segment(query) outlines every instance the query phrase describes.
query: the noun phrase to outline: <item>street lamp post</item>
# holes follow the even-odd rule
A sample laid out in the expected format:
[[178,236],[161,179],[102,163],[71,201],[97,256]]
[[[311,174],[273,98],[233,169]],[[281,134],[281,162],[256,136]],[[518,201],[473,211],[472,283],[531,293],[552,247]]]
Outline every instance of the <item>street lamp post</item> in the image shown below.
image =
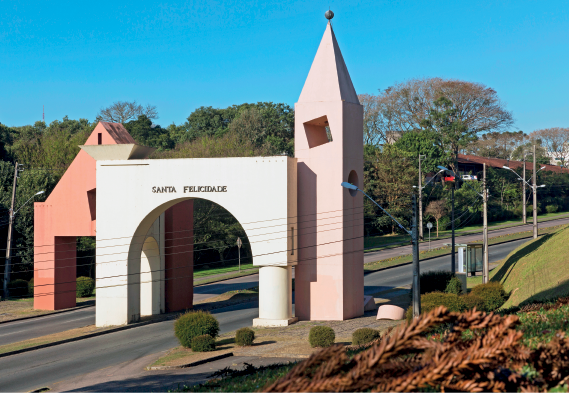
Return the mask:
[[408,230],[372,198],[356,186],[347,182],[342,182],[341,186],[350,190],[360,191],[364,195],[377,206],[387,215],[403,230],[410,235],[412,240],[413,258],[413,314],[414,318],[418,318],[420,314],[420,283],[419,279],[420,275],[419,264],[418,228],[417,221],[417,210],[416,195],[413,193],[413,223],[411,232]]
[[538,236],[537,208],[537,188],[545,187],[545,184],[538,186],[536,185],[537,177],[537,173],[546,168],[545,166],[541,167],[540,169],[536,171],[535,154],[535,145],[534,147],[534,160],[533,167],[532,184],[530,184],[518,174],[511,168],[505,165],[501,168],[507,169],[513,172],[523,183],[523,187],[528,186],[532,189],[533,199],[533,237],[535,240]]
[[15,211],[13,211],[13,206],[15,198],[15,186],[14,191],[12,198],[12,208],[9,212],[9,223],[7,243],[5,265],[3,285],[4,301],[9,297],[9,291],[8,284],[10,280],[11,266],[11,260],[13,223],[16,213],[32,199],[36,196],[44,193],[44,191],[40,191],[35,194],[31,197],[22,205]]

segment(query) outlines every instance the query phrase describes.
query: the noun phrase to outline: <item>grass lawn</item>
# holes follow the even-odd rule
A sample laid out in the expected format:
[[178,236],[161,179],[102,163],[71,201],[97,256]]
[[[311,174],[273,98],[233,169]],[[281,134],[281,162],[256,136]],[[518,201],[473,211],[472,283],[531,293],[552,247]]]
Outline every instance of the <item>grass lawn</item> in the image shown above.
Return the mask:
[[[233,272],[239,272],[239,266],[231,266],[229,267],[224,267],[205,269],[196,269],[194,272],[194,277],[199,277],[208,276]],[[244,271],[255,268],[253,264],[241,264],[241,270]]]
[[[394,235],[372,236],[364,238],[364,248],[368,249],[367,251],[384,248],[393,247],[403,244],[410,244],[411,240],[409,235],[398,234]],[[520,218],[516,220],[498,221],[490,223],[488,224],[489,230],[498,229],[523,225]],[[538,222],[543,222],[561,218],[569,217],[569,213],[566,212],[559,213],[543,214],[538,217]],[[482,226],[479,224],[475,226],[469,226],[456,230],[454,234],[461,235],[471,233],[482,232]],[[439,231],[439,237],[436,236],[436,231],[433,227],[431,231],[431,241],[449,238],[451,235],[451,230]],[[425,229],[424,236],[427,242],[428,241],[429,233],[427,229]],[[533,222],[533,217],[528,217],[528,224]]]
[[[7,321],[31,316],[49,314],[56,311],[50,310],[35,310],[33,307],[33,297],[27,297],[27,298],[8,300],[0,302],[0,321]],[[81,306],[93,304],[94,306],[95,296],[85,298],[76,298],[76,306]]]

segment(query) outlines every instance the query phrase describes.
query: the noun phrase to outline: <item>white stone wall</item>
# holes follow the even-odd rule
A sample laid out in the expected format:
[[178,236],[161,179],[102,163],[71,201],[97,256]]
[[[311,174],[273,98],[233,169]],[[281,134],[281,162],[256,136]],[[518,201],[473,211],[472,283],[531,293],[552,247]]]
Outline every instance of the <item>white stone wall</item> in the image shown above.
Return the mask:
[[[97,326],[119,325],[137,321],[140,317],[140,279],[142,247],[155,222],[166,209],[183,200],[193,198],[202,198],[210,200],[224,207],[241,223],[251,243],[254,264],[261,266],[289,266],[295,264],[297,254],[289,249],[298,242],[291,238],[292,227],[296,236],[296,159],[287,157],[272,157],[190,159],[97,161]],[[211,189],[195,187],[215,187],[216,192],[205,192]]]

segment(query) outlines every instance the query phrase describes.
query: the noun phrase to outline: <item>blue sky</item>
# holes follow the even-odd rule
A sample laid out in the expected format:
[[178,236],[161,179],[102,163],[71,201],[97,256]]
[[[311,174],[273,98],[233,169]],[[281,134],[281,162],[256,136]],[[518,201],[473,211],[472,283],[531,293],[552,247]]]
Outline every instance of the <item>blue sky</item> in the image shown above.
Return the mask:
[[117,100],[136,100],[140,103],[156,105],[160,115],[159,124],[182,123],[193,110],[200,106],[224,107],[245,102],[270,101],[294,104],[298,98],[326,24],[323,14],[330,7],[335,13],[334,28],[357,93],[374,93],[395,83],[416,77],[455,78],[482,83],[495,89],[514,115],[517,129],[530,132],[536,129],[558,126],[569,127],[569,1],[440,1],[252,1],[172,1],[168,2],[136,1],[0,1],[0,122],[12,126],[30,124],[40,119],[44,103],[47,123],[63,117],[94,119],[99,109]]

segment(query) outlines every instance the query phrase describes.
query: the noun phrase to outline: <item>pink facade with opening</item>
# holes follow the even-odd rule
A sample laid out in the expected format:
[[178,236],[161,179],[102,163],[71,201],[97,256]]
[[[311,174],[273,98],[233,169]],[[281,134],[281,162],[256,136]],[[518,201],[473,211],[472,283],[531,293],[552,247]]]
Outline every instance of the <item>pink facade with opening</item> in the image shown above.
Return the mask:
[[295,314],[302,320],[342,320],[362,315],[364,310],[363,255],[363,194],[349,191],[339,185],[346,180],[361,188],[363,177],[363,112],[333,31],[332,26],[328,24],[299,99],[295,106],[295,155],[298,160],[299,261],[296,270],[296,298]]
[[[34,203],[34,309],[57,310],[76,306],[76,277],[77,273],[76,240],[77,236],[96,236],[96,161],[82,149],[45,202]],[[164,253],[166,275],[168,279],[165,286],[165,310],[176,311],[191,308],[193,303],[193,285],[187,285],[188,282],[192,284],[193,266],[187,262],[193,254],[193,243],[181,245],[174,235],[175,231],[184,231],[186,239],[193,238],[193,201],[187,201],[172,207],[165,212],[165,236],[166,250],[183,250],[184,253],[176,252]],[[137,144],[122,124],[100,122],[89,137],[84,145],[102,145]]]

